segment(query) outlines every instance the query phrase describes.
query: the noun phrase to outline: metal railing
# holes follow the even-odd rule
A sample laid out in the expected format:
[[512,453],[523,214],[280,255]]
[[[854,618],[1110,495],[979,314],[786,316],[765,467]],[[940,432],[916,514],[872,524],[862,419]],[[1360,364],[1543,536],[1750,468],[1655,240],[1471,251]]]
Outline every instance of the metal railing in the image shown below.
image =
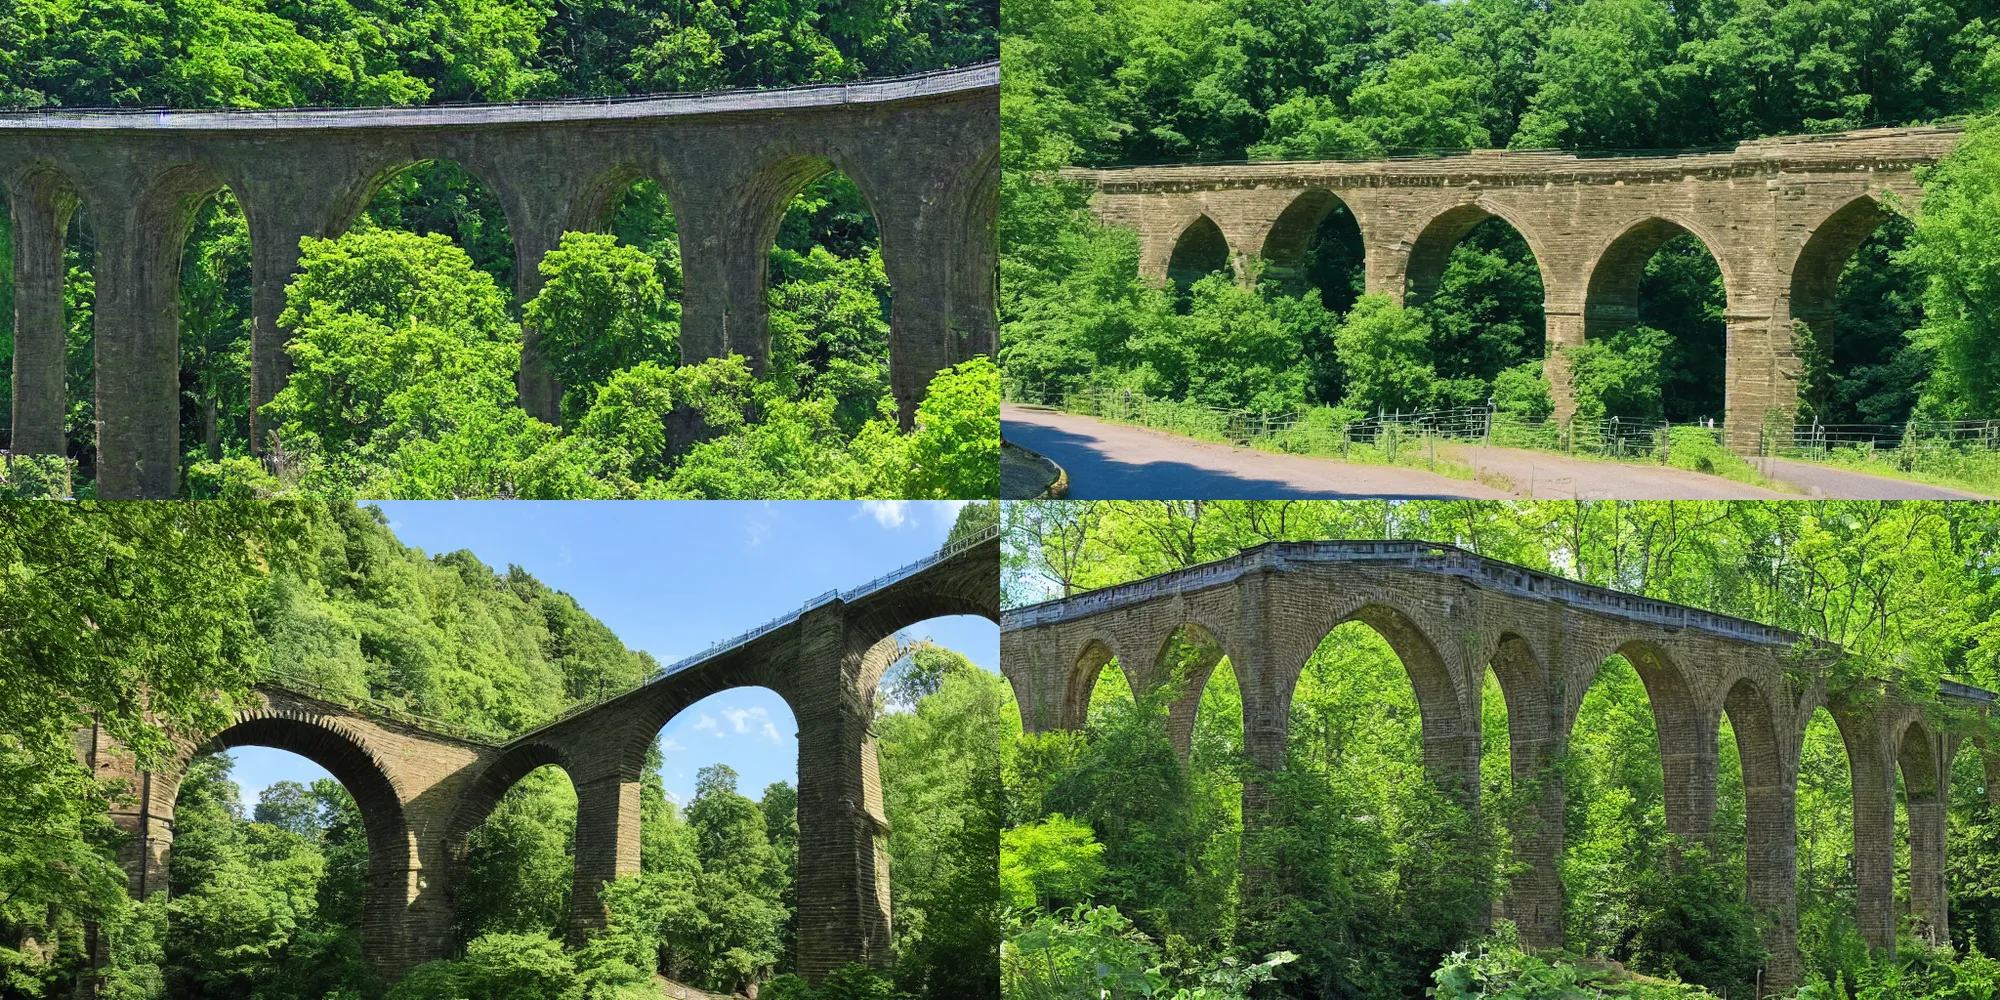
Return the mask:
[[335,689],[296,672],[280,671],[260,682],[440,734],[486,744],[503,744],[528,733],[556,724],[630,692],[662,680],[715,657],[747,645],[761,637],[798,621],[804,614],[838,599],[848,603],[925,571],[978,546],[997,541],[1000,527],[994,524],[950,542],[933,553],[849,590],[830,590],[811,599],[796,610],[652,671],[637,681],[612,687],[600,687],[592,698],[573,702],[550,718],[516,735],[431,718],[375,698]]
[[1760,438],[1762,453],[1779,456],[1803,456],[1824,455],[1839,449],[1853,449],[1862,453],[1922,448],[1973,451],[2000,451],[2000,420],[1915,421],[1899,424],[1825,424],[1813,419],[1793,425],[1788,436],[1783,429],[1765,429]]
[[473,742],[498,745],[511,738],[503,732],[436,719],[369,696],[332,688],[314,679],[295,672],[281,670],[259,682],[260,686],[269,686],[355,709],[367,715],[384,718],[431,732]]
[[600,688],[593,700],[574,703],[528,732],[554,725],[606,702],[670,677],[694,666],[747,645],[761,637],[796,622],[807,613],[836,599],[849,603],[936,566],[981,544],[997,541],[1000,528],[995,524],[948,543],[932,554],[846,591],[828,591],[809,600],[796,610],[673,662],[632,683],[612,688]]
[[1559,420],[1500,411],[1492,405],[1405,412],[1384,412],[1356,420],[1340,420],[1335,409],[1324,407],[1277,412],[1217,408],[1201,404],[1154,399],[1130,390],[1100,387],[1064,392],[1039,392],[1017,385],[1007,386],[1007,401],[1050,406],[1069,412],[1194,435],[1206,435],[1238,445],[1257,446],[1294,453],[1349,456],[1355,445],[1375,448],[1395,463],[1404,453],[1442,441],[1630,459],[1649,459],[1665,464],[1670,458],[1677,433],[1702,432],[1722,446],[1722,428],[1713,422],[1683,423],[1636,421],[1614,417],[1601,420]]

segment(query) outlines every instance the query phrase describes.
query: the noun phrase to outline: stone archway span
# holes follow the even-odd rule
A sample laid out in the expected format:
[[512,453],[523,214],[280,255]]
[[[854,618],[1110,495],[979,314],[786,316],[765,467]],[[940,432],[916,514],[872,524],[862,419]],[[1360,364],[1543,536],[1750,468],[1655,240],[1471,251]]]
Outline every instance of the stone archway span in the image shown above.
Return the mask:
[[1839,278],[1847,263],[1867,239],[1891,214],[1874,195],[1863,195],[1849,201],[1829,213],[1815,224],[1789,267],[1790,283],[1787,293],[1788,313],[1791,319],[1822,326],[1831,320],[1838,292]]
[[1302,262],[1311,245],[1314,236],[1327,217],[1338,208],[1346,207],[1351,217],[1354,209],[1334,191],[1323,188],[1309,188],[1298,192],[1278,215],[1265,235],[1260,256],[1276,266],[1296,266]]
[[1496,200],[1480,197],[1473,200],[1441,206],[1411,228],[1398,245],[1405,247],[1403,287],[1397,290],[1406,305],[1421,305],[1434,295],[1453,250],[1477,227],[1490,220],[1499,219],[1521,237],[1535,260],[1538,276],[1544,288],[1555,287],[1544,242],[1521,212]]
[[1692,235],[1716,261],[1722,275],[1728,310],[1735,311],[1742,307],[1743,284],[1736,273],[1737,266],[1721,249],[1729,244],[1703,222],[1677,213],[1662,212],[1626,224],[1584,257],[1584,337],[1602,336],[1637,322],[1639,285],[1648,262],[1664,243],[1681,235]]

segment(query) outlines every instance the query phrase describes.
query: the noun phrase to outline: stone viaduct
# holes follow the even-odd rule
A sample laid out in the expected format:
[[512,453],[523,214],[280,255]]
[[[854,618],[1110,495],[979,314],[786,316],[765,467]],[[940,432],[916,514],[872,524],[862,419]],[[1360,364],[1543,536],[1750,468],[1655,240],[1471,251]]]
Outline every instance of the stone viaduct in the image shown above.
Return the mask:
[[[1636,322],[1640,278],[1655,250],[1672,237],[1691,233],[1707,247],[1722,271],[1727,297],[1725,424],[1732,447],[1752,448],[1767,417],[1788,421],[1795,408],[1799,370],[1791,321],[1828,322],[1842,266],[1884,217],[1886,199],[1913,206],[1922,194],[1911,170],[1943,158],[1959,141],[1955,128],[1917,127],[1755,140],[1724,152],[1588,157],[1544,151],[1479,150],[1459,155],[1364,161],[1312,161],[1067,170],[1062,176],[1094,185],[1099,218],[1139,231],[1142,275],[1163,282],[1171,272],[1201,274],[1230,265],[1246,282],[1258,270],[1298,268],[1321,223],[1337,205],[1345,205],[1360,229],[1365,258],[1365,290],[1418,304],[1434,292],[1452,249],[1479,223],[1498,216],[1519,232],[1534,253],[1545,289],[1546,340],[1553,349]],[[1552,349],[1548,366],[1561,418],[1573,412],[1559,357]]]
[[669,719],[704,697],[738,686],[764,686],[784,697],[798,723],[800,844],[796,871],[798,967],[813,980],[848,962],[886,963],[890,956],[890,904],[883,807],[871,726],[878,683],[899,652],[897,631],[945,614],[998,618],[998,530],[990,529],[947,546],[931,557],[852,590],[827,592],[790,614],[673,664],[630,690],[575,707],[547,725],[499,742],[294,683],[266,684],[223,731],[176,736],[177,759],[157,772],[136,772],[130,755],[101,732],[86,730],[77,739],[83,757],[99,778],[126,780],[131,793],[114,805],[113,820],[129,836],[120,853],[137,897],[168,887],[175,798],[188,765],[197,754],[250,744],[290,750],[324,766],[352,794],[363,817],[370,855],[360,936],[365,954],[389,983],[424,961],[449,956],[459,944],[451,877],[472,833],[514,783],[544,764],[565,770],[578,793],[571,931],[584,932],[606,919],[598,892],[606,881],[640,872],[640,790],[645,754]]
[[[665,189],[677,221],[684,273],[681,356],[690,362],[735,352],[761,365],[768,354],[767,255],[792,195],[836,168],[857,184],[877,221],[893,293],[890,344],[892,384],[905,424],[938,369],[997,349],[995,222],[998,178],[997,63],[897,79],[790,89],[495,105],[280,111],[147,111],[61,110],[0,114],[0,170],[14,225],[15,336],[12,451],[22,454],[62,453],[64,412],[63,244],[70,217],[79,206],[94,238],[96,407],[100,497],[153,498],[172,495],[179,472],[179,261],[196,212],[208,197],[228,186],[248,219],[253,247],[252,404],[253,410],[281,390],[288,372],[287,334],[278,321],[304,236],[332,237],[350,228],[378,189],[401,170],[425,161],[453,160],[479,179],[501,202],[516,250],[516,299],[523,303],[540,291],[539,263],[565,231],[602,229],[629,183],[649,176]],[[553,422],[560,394],[527,331],[519,388],[528,412]]]
[[[1869,692],[1830,693],[1825,668],[1839,650],[1762,624],[1584,584],[1481,557],[1449,545],[1402,541],[1271,542],[1227,559],[1002,613],[1002,663],[1030,732],[1082,727],[1098,672],[1115,658],[1136,692],[1169,691],[1169,735],[1187,753],[1201,691],[1212,668],[1226,655],[1243,695],[1244,750],[1260,771],[1285,765],[1290,701],[1307,659],[1335,626],[1359,620],[1379,632],[1402,660],[1418,697],[1425,769],[1442,787],[1476,791],[1479,787],[1482,682],[1490,665],[1506,702],[1512,779],[1523,788],[1538,780],[1539,799],[1509,822],[1518,874],[1499,909],[1533,946],[1562,942],[1564,789],[1557,763],[1595,671],[1607,657],[1620,653],[1635,666],[1651,701],[1660,744],[1668,831],[1690,837],[1707,836],[1716,807],[1719,722],[1727,716],[1737,741],[1746,793],[1747,899],[1766,918],[1767,989],[1784,989],[1798,982],[1795,788],[1806,725],[1815,708],[1826,705],[1839,727],[1850,763],[1856,826],[1854,853],[1861,932],[1872,947],[1894,948],[1896,935],[1894,841],[1897,772],[1906,788],[1910,853],[1909,914],[1932,940],[1946,941],[1945,812],[1951,756],[1970,733],[1872,683]],[[1984,711],[1993,694],[1947,681],[1946,700]],[[1191,673],[1171,678],[1166,653],[1189,641],[1200,651]],[[1264,794],[1256,781],[1245,783],[1244,815],[1251,824]]]

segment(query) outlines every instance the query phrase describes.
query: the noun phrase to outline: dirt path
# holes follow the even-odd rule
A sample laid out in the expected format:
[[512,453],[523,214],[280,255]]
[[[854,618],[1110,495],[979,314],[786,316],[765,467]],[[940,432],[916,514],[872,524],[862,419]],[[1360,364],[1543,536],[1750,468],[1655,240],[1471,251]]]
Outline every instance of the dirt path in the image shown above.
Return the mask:
[[1797,496],[1674,467],[1585,459],[1531,450],[1474,446],[1454,446],[1453,456],[1483,472],[1498,473],[1512,482],[1516,496],[1564,499],[1781,499]]
[[1768,478],[1789,484],[1815,498],[1858,499],[1994,499],[1977,493],[1858,472],[1814,463],[1777,459],[1759,459],[1759,467]]
[[1504,498],[1509,495],[1486,485],[1407,468],[1347,463],[1327,459],[1279,454],[1198,441],[1160,432],[1047,410],[1002,404],[1003,436],[1046,456],[1066,469],[1070,499],[1203,499],[1326,498]]

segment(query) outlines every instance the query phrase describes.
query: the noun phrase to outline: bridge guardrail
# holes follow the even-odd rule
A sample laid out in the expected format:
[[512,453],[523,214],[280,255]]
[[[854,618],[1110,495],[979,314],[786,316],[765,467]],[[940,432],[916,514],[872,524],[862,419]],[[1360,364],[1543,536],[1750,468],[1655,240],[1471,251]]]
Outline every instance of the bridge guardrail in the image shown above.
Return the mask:
[[593,707],[669,677],[714,657],[746,645],[760,637],[797,621],[807,612],[838,599],[849,602],[935,566],[981,544],[997,540],[1000,526],[995,524],[947,544],[929,556],[901,567],[852,589],[829,591],[810,600],[794,611],[733,637],[720,641],[649,674],[637,682],[614,689],[601,689],[594,700],[574,703],[529,732],[561,722]]
[[544,722],[512,736],[497,732],[431,718],[371,697],[334,690],[307,676],[281,670],[262,682],[445,735],[496,746],[570,718],[607,701],[659,681],[716,656],[746,645],[762,636],[793,623],[812,610],[838,599],[849,602],[926,570],[979,545],[996,541],[1000,532],[996,523],[943,546],[932,554],[848,590],[830,590],[805,602],[799,609],[703,649],[650,673],[635,683],[600,689],[594,698],[574,702]]

